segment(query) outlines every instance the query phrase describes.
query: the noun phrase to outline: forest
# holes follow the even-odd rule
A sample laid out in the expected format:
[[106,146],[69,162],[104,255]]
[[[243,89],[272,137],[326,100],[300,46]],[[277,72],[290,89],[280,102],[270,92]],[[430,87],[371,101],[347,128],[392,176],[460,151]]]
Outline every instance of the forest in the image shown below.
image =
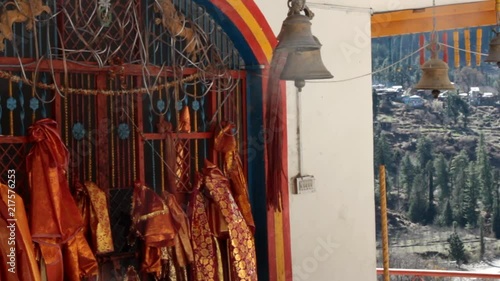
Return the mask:
[[[500,87],[500,71],[497,66],[483,63],[480,55],[467,56],[462,50],[457,57],[453,48],[448,47],[449,79],[456,84],[457,92],[450,91],[447,96],[439,100],[422,91],[417,91],[411,87],[419,81],[421,74],[420,66],[421,52],[415,52],[419,47],[419,33],[399,36],[373,39],[372,63],[373,67],[373,84],[381,84],[388,88],[397,85],[402,86],[402,90],[395,95],[386,95],[382,92],[373,90],[374,150],[374,174],[376,207],[380,210],[379,165],[385,165],[390,227],[393,244],[402,243],[395,238],[424,229],[446,233],[445,237],[434,242],[440,244],[439,257],[454,259],[450,241],[459,241],[466,236],[457,234],[456,228],[471,235],[471,242],[482,246],[467,246],[476,260],[482,260],[485,251],[483,239],[489,239],[492,246],[500,237],[500,106],[493,104],[481,104],[459,94],[470,92],[472,87],[478,87],[482,93],[491,92],[495,101],[499,101]],[[482,29],[483,38],[471,36],[470,49],[487,53],[491,27],[484,27],[470,30],[470,34],[479,34],[476,29]],[[423,107],[414,108],[405,103],[403,96],[420,95],[424,101]],[[498,258],[500,253],[492,247],[489,258]],[[459,30],[460,37],[459,46],[464,47],[464,30]],[[453,31],[440,32],[440,37],[453,37]],[[425,237],[415,244],[425,244],[431,237]],[[430,249],[426,248],[418,254],[428,253]],[[423,34],[427,41],[429,34]]]

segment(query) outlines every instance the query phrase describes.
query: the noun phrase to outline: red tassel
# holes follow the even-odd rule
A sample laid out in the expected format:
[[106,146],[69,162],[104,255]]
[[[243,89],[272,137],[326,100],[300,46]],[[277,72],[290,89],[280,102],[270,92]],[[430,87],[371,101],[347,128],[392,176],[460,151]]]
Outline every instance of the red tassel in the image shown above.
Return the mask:
[[281,212],[282,206],[282,199],[281,188],[284,178],[286,168],[282,160],[282,155],[283,141],[286,123],[284,113],[282,106],[284,99],[280,81],[280,76],[284,68],[288,55],[287,51],[280,50],[274,52],[269,73],[269,77],[266,98],[266,113],[265,117],[267,122],[265,139],[268,140],[266,147],[267,163],[267,207]]
[[[447,46],[443,46],[443,61],[446,63],[448,63],[449,58],[448,53],[448,48]],[[448,33],[444,31],[442,41],[443,41],[443,45],[448,45]]]
[[425,62],[425,47],[424,49],[423,47],[425,43],[425,39],[424,34],[420,34],[419,43],[420,48],[422,48],[420,51],[420,65],[423,65]]

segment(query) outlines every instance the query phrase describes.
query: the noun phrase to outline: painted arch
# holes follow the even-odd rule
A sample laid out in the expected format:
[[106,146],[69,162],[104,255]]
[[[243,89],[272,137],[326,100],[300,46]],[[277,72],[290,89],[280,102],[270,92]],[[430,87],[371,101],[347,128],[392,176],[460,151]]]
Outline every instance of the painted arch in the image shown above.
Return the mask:
[[[264,95],[267,84],[267,69],[271,61],[274,47],[277,43],[276,37],[263,14],[253,0],[193,0],[198,4],[204,7],[230,38],[244,60],[248,74],[247,79],[247,90],[250,94],[247,101],[248,109],[248,136],[257,136],[262,133],[262,127],[264,123],[263,112],[265,101]],[[266,207],[265,194],[265,171],[266,159],[262,148],[249,164],[248,179],[250,189],[250,199],[252,203],[255,221],[260,228],[256,234],[259,275],[259,280],[292,280],[289,214],[287,187],[284,187],[283,202],[283,212],[268,211]],[[285,143],[283,149],[286,158],[287,147]],[[281,105],[286,109],[286,103]]]

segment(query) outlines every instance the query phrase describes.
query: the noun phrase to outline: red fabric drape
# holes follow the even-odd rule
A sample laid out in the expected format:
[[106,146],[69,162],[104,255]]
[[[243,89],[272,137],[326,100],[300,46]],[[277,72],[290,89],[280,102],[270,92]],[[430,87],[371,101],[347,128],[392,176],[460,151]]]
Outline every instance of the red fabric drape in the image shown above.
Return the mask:
[[420,34],[419,43],[419,47],[421,48],[420,53],[420,65],[423,65],[425,62],[425,48],[422,48],[425,43],[425,38],[424,34]]
[[[449,57],[448,52],[448,48],[447,46],[443,46],[443,61],[447,63],[448,63]],[[443,32],[443,36],[442,41],[444,45],[448,45],[448,34],[447,32]]]
[[267,101],[265,118],[267,119],[265,137],[266,142],[267,168],[267,204],[269,208],[281,211],[282,207],[282,201],[281,188],[283,181],[286,181],[285,172],[286,167],[284,167],[282,151],[283,145],[284,131],[286,124],[286,116],[284,116],[284,111],[282,107],[284,96],[280,83],[280,76],[285,66],[287,59],[289,53],[285,50],[275,50],[272,60],[270,70],[266,97]]

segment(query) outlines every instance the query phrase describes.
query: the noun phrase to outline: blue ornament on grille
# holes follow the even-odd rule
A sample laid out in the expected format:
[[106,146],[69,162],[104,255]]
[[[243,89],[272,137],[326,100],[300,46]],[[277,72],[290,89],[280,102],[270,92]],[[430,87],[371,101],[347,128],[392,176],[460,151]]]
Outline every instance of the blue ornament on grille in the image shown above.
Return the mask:
[[39,100],[36,98],[34,97],[30,99],[30,108],[34,111],[36,111],[39,107]]
[[164,111],[166,107],[165,101],[160,99],[161,100],[158,100],[156,105],[158,110],[160,111]]
[[130,129],[129,125],[125,123],[122,123],[118,125],[117,131],[119,139],[124,140],[128,139],[130,135]]
[[7,100],[7,108],[11,111],[13,111],[17,106],[17,102],[15,98],[11,97],[10,96]]
[[200,109],[200,105],[199,101],[196,100],[192,102],[192,107],[194,111],[198,111]]
[[73,136],[75,140],[82,140],[85,136],[86,132],[83,124],[81,123],[76,123],[73,125],[72,132]]
[[175,107],[177,111],[178,111],[182,110],[183,106],[183,105],[182,101],[178,101],[177,103],[176,101],[176,105]]

